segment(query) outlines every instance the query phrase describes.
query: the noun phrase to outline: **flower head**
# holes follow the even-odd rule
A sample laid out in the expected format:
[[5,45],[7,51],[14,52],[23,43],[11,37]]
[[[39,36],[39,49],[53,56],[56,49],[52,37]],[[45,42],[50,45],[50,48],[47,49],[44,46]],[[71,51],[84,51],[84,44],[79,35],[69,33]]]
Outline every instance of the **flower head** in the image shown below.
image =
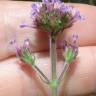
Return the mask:
[[64,42],[64,46],[63,46],[65,50],[64,53],[65,61],[70,64],[71,63],[75,60],[78,53],[78,47],[77,42],[78,36],[77,35],[73,35],[72,40],[71,38],[71,42],[65,41]]
[[81,20],[82,18],[82,16],[81,16],[79,11],[74,9],[72,6],[67,5],[64,3],[63,3],[59,0],[43,0],[42,4],[41,5],[37,3],[36,4],[32,4],[32,17],[34,17],[34,22],[37,28],[39,28],[44,31],[49,33],[51,36],[55,36],[60,32],[61,32],[65,29],[73,25],[77,20]]
[[29,39],[26,39],[23,44],[22,46],[18,46],[17,42],[15,41],[17,40],[13,40],[10,42],[11,46],[12,44],[14,48],[16,53],[17,57],[19,57],[19,59],[25,63],[34,65],[35,61],[35,57],[33,56],[32,56],[29,46],[29,42],[30,44]]

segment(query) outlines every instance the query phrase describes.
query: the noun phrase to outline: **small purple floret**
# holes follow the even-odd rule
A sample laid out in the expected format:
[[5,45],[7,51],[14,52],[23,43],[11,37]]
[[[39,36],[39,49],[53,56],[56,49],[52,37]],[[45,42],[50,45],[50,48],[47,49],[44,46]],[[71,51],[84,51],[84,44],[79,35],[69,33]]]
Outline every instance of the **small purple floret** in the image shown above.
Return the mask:
[[63,42],[63,49],[65,50],[69,50],[70,48],[73,52],[73,53],[75,56],[76,57],[78,53],[78,44],[77,46],[78,35],[75,35],[75,33],[72,37],[70,43],[68,39],[67,42],[65,39]]
[[76,12],[74,16],[74,19],[77,20],[82,20],[83,18],[80,13],[81,12],[77,11]]
[[29,39],[25,39],[23,44],[23,48],[29,48],[30,42],[29,44]]
[[71,6],[67,6],[69,5],[62,4],[60,7],[60,11],[64,13],[72,13],[73,9],[73,7]]
[[39,7],[41,7],[39,5],[34,3],[33,5],[32,3],[32,14],[33,16],[37,16],[39,11]]
[[23,56],[23,52],[25,49],[29,49],[29,39],[25,39],[23,45],[21,46],[18,45],[15,39],[10,42],[10,43],[13,47],[15,52],[18,57],[22,57]]
[[22,28],[27,27],[27,25],[23,24],[19,26]]
[[49,0],[42,0],[43,3],[49,3]]
[[52,3],[60,3],[62,1],[58,0],[51,0]]

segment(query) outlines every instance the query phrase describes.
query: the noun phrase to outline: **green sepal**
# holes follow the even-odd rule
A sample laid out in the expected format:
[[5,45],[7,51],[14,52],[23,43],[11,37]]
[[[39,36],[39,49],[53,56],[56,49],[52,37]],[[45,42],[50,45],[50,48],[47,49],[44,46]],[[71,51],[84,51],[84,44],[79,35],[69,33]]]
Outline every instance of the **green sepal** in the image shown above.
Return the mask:
[[32,56],[30,52],[26,49],[23,49],[22,54],[22,56],[20,57],[22,61],[28,64],[33,65],[35,64],[35,56]]
[[74,61],[75,55],[75,54],[72,49],[67,49],[65,53],[65,62],[66,60],[69,64],[72,63],[73,59]]

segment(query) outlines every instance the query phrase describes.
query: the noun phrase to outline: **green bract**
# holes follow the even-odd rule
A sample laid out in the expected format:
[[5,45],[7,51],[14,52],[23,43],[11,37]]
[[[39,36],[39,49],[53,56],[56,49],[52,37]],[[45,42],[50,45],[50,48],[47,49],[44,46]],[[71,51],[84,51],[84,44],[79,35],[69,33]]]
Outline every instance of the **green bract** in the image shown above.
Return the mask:
[[76,56],[75,55],[74,51],[72,49],[68,48],[67,50],[66,48],[65,55],[65,61],[69,63],[69,64],[72,63]]
[[31,54],[28,49],[22,49],[22,56],[21,54],[20,59],[24,62],[28,64],[34,65],[35,63],[35,56],[31,55]]

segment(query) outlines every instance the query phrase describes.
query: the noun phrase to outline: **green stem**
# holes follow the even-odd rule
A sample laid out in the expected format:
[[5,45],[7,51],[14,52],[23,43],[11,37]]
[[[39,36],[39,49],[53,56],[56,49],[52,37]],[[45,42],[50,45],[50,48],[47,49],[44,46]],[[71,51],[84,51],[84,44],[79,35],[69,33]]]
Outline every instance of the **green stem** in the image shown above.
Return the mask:
[[60,84],[63,80],[63,79],[65,76],[68,70],[69,66],[69,64],[65,61],[63,69],[58,79],[58,84]]
[[[56,45],[56,39],[50,38],[50,52],[51,62],[52,66],[51,64],[52,69],[51,67],[52,77],[52,83],[57,80],[56,69],[57,56]],[[51,86],[52,90],[52,96],[57,96],[57,86]],[[53,85],[54,85],[54,84],[53,83]]]
[[49,84],[51,82],[49,80],[41,70],[35,65],[34,66],[34,67],[43,78],[44,78],[46,83]]

